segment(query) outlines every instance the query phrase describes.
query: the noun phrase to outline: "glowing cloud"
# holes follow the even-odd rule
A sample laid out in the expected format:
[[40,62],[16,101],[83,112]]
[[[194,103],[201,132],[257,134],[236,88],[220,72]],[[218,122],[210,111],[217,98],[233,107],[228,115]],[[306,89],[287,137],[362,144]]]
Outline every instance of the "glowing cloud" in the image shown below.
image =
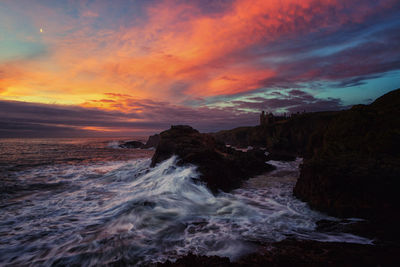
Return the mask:
[[[206,1],[117,1],[110,6],[102,1],[55,2],[51,1],[7,1],[0,4],[0,23],[5,26],[1,33],[3,37],[0,52],[0,100],[15,100],[31,102],[63,104],[138,114],[147,112],[142,106],[151,101],[190,108],[226,107],[235,102],[258,97],[269,99],[268,91],[300,89],[315,97],[321,94],[348,102],[350,98],[345,94],[337,96],[337,87],[347,87],[354,91],[369,88],[371,81],[381,78],[382,85],[392,85],[394,79],[399,79],[400,53],[398,44],[400,40],[398,15],[400,11],[400,3],[394,0],[366,1],[271,0]],[[369,97],[377,96],[383,92],[370,90]]]

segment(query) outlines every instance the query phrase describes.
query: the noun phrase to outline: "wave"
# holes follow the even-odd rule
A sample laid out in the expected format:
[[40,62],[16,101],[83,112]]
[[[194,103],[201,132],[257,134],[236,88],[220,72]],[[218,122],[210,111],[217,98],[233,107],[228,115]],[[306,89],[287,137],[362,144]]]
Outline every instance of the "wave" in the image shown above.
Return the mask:
[[116,140],[109,142],[107,145],[107,147],[116,149],[120,149],[121,148],[120,146],[120,142],[118,141],[114,141]]
[[86,166],[56,165],[35,169],[20,174],[22,179],[30,179],[42,176],[52,183],[63,183],[62,190],[58,188],[56,193],[52,188],[36,188],[28,198],[22,197],[10,200],[14,205],[2,209],[0,216],[0,229],[3,241],[0,245],[0,262],[15,265],[31,264],[36,265],[99,265],[126,262],[133,265],[139,265],[172,259],[191,252],[197,254],[227,256],[233,260],[256,249],[256,242],[278,241],[290,237],[318,240],[363,243],[371,243],[371,240],[347,234],[337,233],[320,233],[315,231],[317,221],[323,219],[336,220],[311,210],[306,204],[292,197],[292,189],[298,175],[298,169],[301,159],[289,163],[270,162],[278,168],[271,173],[250,179],[241,188],[229,193],[212,194],[199,179],[199,173],[194,165],[178,166],[175,156],[149,169],[150,159],[99,163]]

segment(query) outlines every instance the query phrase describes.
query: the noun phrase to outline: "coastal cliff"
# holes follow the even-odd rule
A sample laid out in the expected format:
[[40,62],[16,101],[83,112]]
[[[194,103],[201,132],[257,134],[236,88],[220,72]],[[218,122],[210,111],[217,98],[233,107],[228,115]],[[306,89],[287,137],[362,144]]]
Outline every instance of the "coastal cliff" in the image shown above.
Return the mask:
[[311,157],[305,159],[301,171],[300,176],[294,189],[294,195],[306,202],[312,207],[338,217],[359,217],[368,219],[371,223],[376,225],[375,229],[371,229],[377,237],[387,239],[397,239],[400,235],[397,225],[400,221],[397,203],[397,192],[400,185],[400,90],[395,90],[379,98],[370,105],[358,105],[348,110],[340,112],[330,123],[323,135],[322,144],[316,148]]
[[281,121],[271,124],[252,127],[241,127],[230,130],[225,130],[212,134],[216,139],[227,144],[238,147],[245,147],[249,146],[258,147],[265,147],[272,154],[282,154],[306,157],[311,156],[316,148],[320,147],[322,144],[323,135],[330,123],[340,112],[316,112],[314,113],[304,113],[292,118],[289,118],[285,121]]
[[266,157],[263,151],[257,150],[253,150],[246,153],[227,147],[209,134],[201,134],[190,126],[178,125],[161,133],[159,142],[151,164],[153,166],[169,158],[173,155],[177,155],[180,158],[178,164],[193,164],[197,166],[200,173],[200,178],[211,190],[215,192],[219,190],[228,191],[237,188],[241,185],[242,181],[260,173],[274,169],[271,165],[265,163]]
[[[379,98],[370,105],[357,105],[348,110],[332,112],[305,113],[286,120],[254,127],[243,127],[211,134],[202,134],[188,126],[174,126],[169,130],[160,134],[160,142],[152,161],[153,166],[176,153],[181,159],[181,164],[191,163],[199,166],[203,181],[214,191],[220,189],[227,191],[240,186],[242,180],[268,169],[268,165],[261,167],[264,160],[278,158],[290,160],[290,156],[299,156],[304,158],[299,178],[292,192],[298,198],[306,202],[313,208],[333,216],[346,218],[355,217],[366,219],[344,223],[320,220],[317,224],[316,231],[351,233],[372,238],[375,245],[369,245],[289,239],[278,242],[260,244],[260,251],[243,257],[235,262],[216,256],[198,256],[190,254],[180,258],[174,263],[168,261],[158,266],[258,266],[262,265],[275,266],[396,266],[399,262],[397,255],[400,250],[399,242],[400,232],[398,228],[400,220],[397,204],[397,193],[400,183],[400,88]],[[252,152],[242,153],[225,146],[225,144],[240,147],[264,147],[272,154],[266,158],[256,149]],[[257,160],[261,155],[262,161]]]
[[374,223],[383,223],[397,233],[395,238],[392,233],[387,235],[375,229],[375,233],[380,237],[393,239],[399,237],[398,231],[394,225],[400,222],[400,218],[396,204],[397,192],[400,182],[400,88],[379,98],[370,105],[357,105],[348,110],[332,112],[305,113],[285,121],[262,126],[237,128],[232,130],[219,132],[214,134],[217,140],[237,146],[262,146],[272,153],[287,153],[303,157],[304,159],[299,178],[294,189],[294,195],[307,203],[313,208],[337,217],[358,217],[365,218]]

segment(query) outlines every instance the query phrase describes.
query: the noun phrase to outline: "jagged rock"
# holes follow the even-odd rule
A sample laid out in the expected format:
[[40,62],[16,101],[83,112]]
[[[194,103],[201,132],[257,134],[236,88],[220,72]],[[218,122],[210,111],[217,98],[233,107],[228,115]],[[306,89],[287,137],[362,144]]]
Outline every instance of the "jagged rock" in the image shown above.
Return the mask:
[[150,136],[147,141],[145,145],[141,148],[153,148],[151,147],[155,148],[157,147],[160,139],[160,135],[159,134],[155,134],[155,135]]
[[235,266],[239,267],[250,266],[348,266],[398,266],[400,262],[398,255],[400,249],[398,246],[366,245],[347,243],[327,242],[322,242],[307,240],[292,240],[289,239],[279,242],[267,244],[259,249],[258,253],[249,254],[234,262],[230,262],[228,258],[224,258],[215,256],[198,256],[191,254],[182,257],[175,262],[168,261],[164,263],[157,264],[157,266],[175,266],[184,267],[207,266]]
[[152,159],[152,167],[176,154],[179,158],[178,164],[193,164],[197,166],[201,175],[200,179],[205,182],[210,189],[215,192],[218,190],[228,191],[239,187],[244,179],[274,169],[271,165],[265,163],[266,157],[263,151],[259,150],[252,150],[248,152],[237,151],[231,148],[226,147],[223,142],[218,142],[214,137],[208,134],[203,134],[189,126],[180,125],[178,126],[172,126],[170,130],[165,131],[160,134],[160,140],[155,153]]
[[120,148],[141,148],[145,145],[142,142],[138,141],[129,141],[124,143],[118,146],[122,147]]
[[332,121],[323,136],[323,144],[319,147],[311,158],[305,159],[301,169],[301,173],[294,189],[295,196],[309,203],[311,207],[328,213],[335,216],[346,217],[360,217],[368,219],[374,223],[376,228],[388,230],[391,234],[384,237],[399,238],[400,234],[397,226],[400,221],[400,217],[398,205],[398,190],[400,186],[400,89],[383,96],[370,105],[358,105],[349,110],[343,111]]
[[[266,147],[271,154],[268,159],[284,159],[280,155],[295,155],[304,157],[300,177],[294,189],[295,196],[309,203],[312,208],[340,217],[359,217],[366,218],[372,223],[367,227],[378,237],[394,239],[400,238],[400,231],[396,225],[400,223],[400,214],[398,206],[398,188],[400,188],[400,88],[379,98],[373,103],[369,105],[357,105],[348,110],[333,112],[321,112],[301,114],[282,123],[274,123],[263,126],[237,128],[232,130],[219,132],[214,134],[217,140],[239,147],[256,146]],[[382,229],[387,229],[389,234],[382,233]]]
[[246,147],[250,146],[257,147],[265,147],[270,154],[291,155],[297,155],[303,157],[310,157],[318,147],[322,146],[323,135],[330,123],[340,112],[317,112],[301,114],[287,120],[261,126],[249,127],[241,127],[230,130],[222,131],[212,134],[217,140],[237,147]]
[[154,147],[155,149],[157,146],[160,138],[159,134],[155,134],[155,135],[150,136],[145,144],[139,141],[129,141],[119,145],[122,148],[137,148],[146,149]]

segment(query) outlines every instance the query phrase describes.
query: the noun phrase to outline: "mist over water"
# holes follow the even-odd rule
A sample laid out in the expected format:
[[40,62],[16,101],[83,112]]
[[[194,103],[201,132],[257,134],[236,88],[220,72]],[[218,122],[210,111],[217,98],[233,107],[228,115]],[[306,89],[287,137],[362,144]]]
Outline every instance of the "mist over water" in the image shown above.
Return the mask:
[[[278,168],[270,173],[249,179],[241,188],[229,193],[212,194],[198,179],[199,175],[195,166],[178,167],[175,156],[153,168],[149,168],[151,152],[134,149],[117,149],[102,141],[72,153],[83,160],[72,161],[66,156],[55,163],[27,167],[9,168],[2,178],[8,180],[2,184],[0,203],[0,263],[12,265],[66,265],[70,264],[97,265],[126,262],[139,265],[176,258],[189,252],[197,254],[227,256],[234,260],[242,255],[256,250],[259,242],[279,241],[288,237],[326,241],[339,241],[371,244],[371,240],[348,234],[315,232],[316,221],[323,219],[334,219],[309,209],[307,205],[292,196],[292,190],[298,176],[298,169],[301,159],[289,163],[269,162]],[[74,145],[66,147],[70,150],[76,149]],[[67,148],[55,147],[57,151]],[[96,160],[90,155],[97,155]]]

